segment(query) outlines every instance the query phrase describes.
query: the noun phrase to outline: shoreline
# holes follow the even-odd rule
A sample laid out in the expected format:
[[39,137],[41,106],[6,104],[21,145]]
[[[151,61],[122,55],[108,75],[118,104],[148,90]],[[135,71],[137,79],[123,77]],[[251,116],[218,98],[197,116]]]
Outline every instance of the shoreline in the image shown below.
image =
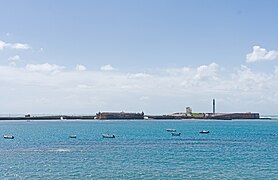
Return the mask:
[[50,121],[57,122],[75,122],[80,121],[80,122],[84,121],[99,122],[128,121],[189,121],[193,122],[204,121],[211,122],[224,121],[228,122],[241,121],[249,121],[247,122],[253,121],[251,122],[258,121],[260,122],[265,121],[278,121],[278,118],[269,118],[249,119],[228,119],[230,120],[224,119],[208,119],[198,118],[194,118],[188,119],[190,118],[180,119],[102,119],[88,118],[82,117],[84,118],[75,118],[73,117],[69,118],[65,118],[65,116],[62,117],[64,117],[63,119],[54,117],[50,118],[40,117],[27,118],[21,117],[14,118],[16,117],[0,117],[0,122],[38,122],[47,121],[52,122]]

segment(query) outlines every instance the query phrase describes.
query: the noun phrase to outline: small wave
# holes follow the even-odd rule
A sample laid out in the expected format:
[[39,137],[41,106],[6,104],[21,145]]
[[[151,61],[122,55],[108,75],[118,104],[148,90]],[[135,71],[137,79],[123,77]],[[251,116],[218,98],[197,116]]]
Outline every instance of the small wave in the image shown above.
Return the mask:
[[71,150],[70,149],[62,148],[58,148],[56,149],[52,149],[48,150],[51,152],[70,152]]

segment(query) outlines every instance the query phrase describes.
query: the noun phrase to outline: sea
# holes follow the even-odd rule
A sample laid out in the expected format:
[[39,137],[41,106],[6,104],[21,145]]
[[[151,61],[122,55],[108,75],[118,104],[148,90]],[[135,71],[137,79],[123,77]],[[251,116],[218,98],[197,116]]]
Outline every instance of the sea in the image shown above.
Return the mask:
[[[79,120],[65,120],[61,121],[0,121],[0,128],[0,170],[0,179],[110,179],[212,179],[278,179],[278,120],[234,120],[230,121],[212,120],[106,120],[93,120],[89,121]],[[174,129],[182,134],[179,136],[172,136],[171,132],[167,132],[166,129]],[[108,134],[115,135],[115,138],[103,138],[101,134]],[[13,135],[15,139],[4,139],[3,135]],[[207,130],[211,132],[207,134],[198,133],[203,130]],[[76,135],[76,138],[69,138],[70,135]]]

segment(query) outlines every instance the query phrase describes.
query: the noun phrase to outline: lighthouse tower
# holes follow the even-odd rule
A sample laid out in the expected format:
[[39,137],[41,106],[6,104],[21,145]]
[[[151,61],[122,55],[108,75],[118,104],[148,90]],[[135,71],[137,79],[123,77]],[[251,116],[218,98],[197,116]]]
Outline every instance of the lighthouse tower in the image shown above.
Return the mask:
[[213,99],[213,115],[215,115],[215,99]]

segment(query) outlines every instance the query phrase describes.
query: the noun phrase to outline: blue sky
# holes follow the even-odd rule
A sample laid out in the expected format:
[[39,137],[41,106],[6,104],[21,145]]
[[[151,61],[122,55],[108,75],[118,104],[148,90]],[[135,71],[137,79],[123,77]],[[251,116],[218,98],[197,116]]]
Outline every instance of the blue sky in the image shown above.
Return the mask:
[[193,111],[206,112],[211,111],[211,99],[216,98],[219,112],[240,111],[254,111],[266,114],[277,114],[278,86],[277,81],[278,75],[277,60],[278,52],[277,37],[278,1],[243,0],[239,1],[202,0],[174,1],[153,0],[123,1],[35,1],[27,0],[25,1],[1,1],[0,12],[1,21],[0,36],[0,77],[2,101],[0,108],[0,114],[15,113],[92,113],[100,111],[144,111],[148,113],[171,113],[177,111],[184,111],[186,106],[192,106]]

